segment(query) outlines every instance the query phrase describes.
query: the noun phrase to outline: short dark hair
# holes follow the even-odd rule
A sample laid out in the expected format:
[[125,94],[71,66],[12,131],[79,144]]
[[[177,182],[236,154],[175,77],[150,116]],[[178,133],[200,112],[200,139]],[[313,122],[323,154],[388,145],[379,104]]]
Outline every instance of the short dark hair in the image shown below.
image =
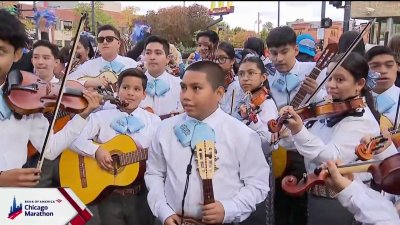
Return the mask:
[[114,26],[107,24],[105,25],[103,25],[98,28],[98,30],[97,34],[98,34],[102,31],[107,30],[112,30],[119,40],[120,39],[121,39],[120,33],[118,29],[117,30]]
[[164,38],[163,38],[159,36],[153,35],[146,38],[145,41],[144,49],[146,49],[147,45],[150,43],[160,43],[163,47],[163,49],[167,57],[170,53],[169,52],[169,45],[168,41]]
[[130,68],[124,70],[119,74],[117,82],[118,86],[119,87],[120,87],[122,83],[124,78],[129,76],[134,77],[140,78],[142,80],[142,84],[143,90],[145,90],[147,86],[147,80],[148,80],[146,75],[139,69],[135,68]]
[[25,29],[25,25],[19,21],[16,17],[8,12],[4,9],[0,9],[0,39],[9,43],[13,46],[15,50],[26,47],[29,40]]
[[196,37],[196,41],[198,41],[200,37],[205,36],[209,38],[210,40],[214,45],[218,43],[219,42],[219,38],[218,34],[214,31],[210,30],[206,30],[202,31],[199,31],[201,32],[197,33]]
[[[345,31],[340,37],[338,42],[338,46],[339,48],[338,53],[343,53],[347,51],[347,50],[356,38],[358,37],[359,33],[355,31]],[[363,41],[361,39],[357,44],[352,51],[352,52],[356,52],[364,56],[365,54],[365,45]]]
[[208,80],[213,88],[213,90],[215,90],[219,87],[223,87],[225,82],[225,74],[221,67],[216,63],[211,61],[199,61],[189,65],[186,70],[187,71],[191,71],[204,72],[206,75],[207,80]]
[[46,40],[39,40],[33,44],[33,50],[38,47],[46,47],[50,49],[52,54],[56,60],[57,59],[59,58],[59,50],[57,46],[53,44]]
[[69,56],[71,48],[72,47],[66,46],[62,48],[61,48],[58,55],[57,59],[59,59],[61,64],[62,62],[63,64],[68,62],[69,60]]
[[251,37],[247,39],[244,44],[244,49],[250,49],[256,52],[258,55],[260,57],[264,55],[265,44],[264,43],[262,40],[262,39],[255,37]]
[[389,48],[385,46],[373,46],[365,55],[365,57],[368,62],[372,60],[375,56],[382,55],[388,55],[393,56],[393,57],[396,63],[396,56],[394,52]]
[[80,35],[80,37],[79,42],[81,43],[85,50],[89,50],[88,55],[89,59],[93,58],[95,53],[94,52],[93,48],[90,41],[86,36],[82,35]]
[[268,48],[274,47],[278,48],[284,46],[288,44],[291,45],[296,45],[296,34],[292,28],[288,26],[283,26],[281,27],[277,27],[271,30],[268,35],[266,42]]

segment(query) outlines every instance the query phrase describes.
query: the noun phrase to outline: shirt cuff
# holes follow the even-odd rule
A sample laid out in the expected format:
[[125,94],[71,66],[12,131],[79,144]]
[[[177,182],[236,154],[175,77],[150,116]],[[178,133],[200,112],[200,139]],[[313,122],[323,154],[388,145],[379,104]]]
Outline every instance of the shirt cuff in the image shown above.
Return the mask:
[[358,181],[352,181],[352,183],[340,192],[337,194],[337,198],[342,205],[347,205],[351,198],[355,196],[353,195],[358,192],[362,191],[362,187],[356,182]]
[[160,206],[158,210],[158,217],[162,223],[163,224],[165,224],[165,220],[169,217],[175,214],[177,214],[167,205],[169,204],[164,204],[160,205]]
[[237,217],[241,218],[240,217],[240,213],[239,210],[237,206],[234,202],[235,201],[229,200],[222,200],[224,201],[220,201],[220,202],[223,206],[225,214],[223,223],[230,223],[234,222]]
[[311,138],[310,137],[310,132],[303,126],[301,130],[301,131],[294,135],[291,136],[293,136],[293,140],[299,145],[303,145],[307,143]]
[[260,119],[259,115],[256,115],[258,121],[257,122],[257,123],[252,122],[247,126],[250,128],[255,131],[259,131],[257,130],[261,129],[262,125],[261,119]]

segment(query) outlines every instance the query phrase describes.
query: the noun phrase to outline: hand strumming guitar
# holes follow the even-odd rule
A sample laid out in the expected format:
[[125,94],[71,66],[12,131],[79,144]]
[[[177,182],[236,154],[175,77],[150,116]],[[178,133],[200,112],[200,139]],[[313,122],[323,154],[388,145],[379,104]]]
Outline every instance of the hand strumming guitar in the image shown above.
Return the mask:
[[113,164],[113,160],[110,153],[109,152],[105,150],[100,147],[99,147],[96,152],[95,155],[96,160],[100,166],[102,168],[105,170],[112,170],[114,169]]

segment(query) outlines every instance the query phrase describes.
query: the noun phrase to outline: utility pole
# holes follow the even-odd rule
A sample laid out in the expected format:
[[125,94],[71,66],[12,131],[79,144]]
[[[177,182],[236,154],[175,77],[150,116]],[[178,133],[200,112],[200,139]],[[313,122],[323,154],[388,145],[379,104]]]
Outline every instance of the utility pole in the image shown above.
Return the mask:
[[326,1],[322,1],[321,12],[321,21],[324,17],[325,18],[326,5]]
[[278,28],[280,25],[280,1],[278,1]]
[[345,1],[344,12],[343,32],[349,31],[350,16],[351,12],[351,1]]
[[258,36],[260,33],[259,29],[260,31],[260,12],[258,12],[257,23],[257,28],[258,26],[257,31]]
[[95,11],[94,2],[93,0],[91,5],[92,9],[92,33],[95,37],[96,36],[95,21]]

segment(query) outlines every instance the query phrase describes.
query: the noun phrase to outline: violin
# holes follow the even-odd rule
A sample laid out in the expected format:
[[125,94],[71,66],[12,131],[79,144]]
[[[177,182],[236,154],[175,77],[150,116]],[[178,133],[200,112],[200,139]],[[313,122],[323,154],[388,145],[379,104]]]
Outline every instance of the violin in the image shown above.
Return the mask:
[[[25,71],[13,70],[7,75],[6,84],[5,99],[11,110],[21,115],[27,115],[35,113],[44,113],[53,111],[56,106],[56,102],[60,88],[60,84],[55,84],[44,81],[37,76]],[[87,108],[88,104],[87,100],[83,96],[82,92],[85,87],[76,81],[66,81],[66,87],[61,102],[61,107],[63,111],[78,114],[82,112]],[[121,103],[112,96],[106,95],[102,95],[104,100],[109,100],[115,104],[126,105],[126,103]]]
[[[384,191],[391,194],[400,195],[400,152],[383,160],[372,162],[364,162],[350,165],[338,166],[338,169],[341,174],[357,173],[362,172],[369,172],[372,174],[374,182]],[[296,177],[292,176],[286,176],[282,181],[281,185],[283,190],[290,195],[296,196],[300,196],[304,194],[308,189],[317,184],[324,184],[326,178],[330,175],[327,171],[320,168],[317,168],[314,172],[307,175],[298,183]]]
[[226,91],[228,87],[234,80],[233,72],[231,71],[230,71],[225,75],[225,78],[224,85]]
[[[355,154],[357,155],[360,160],[365,161],[372,159],[373,155],[373,152],[378,150],[383,147],[385,142],[389,140],[381,135],[376,137],[372,138],[370,142],[366,144],[362,143],[357,146],[355,150]],[[391,138],[395,138],[400,136],[400,129],[396,130],[393,130],[389,131],[390,136]]]
[[261,111],[260,107],[263,102],[268,98],[268,90],[264,87],[259,87],[261,88],[257,88],[255,91],[249,92],[251,91],[246,92],[246,103],[245,101],[246,109],[246,114],[244,118],[244,119],[248,119],[247,125],[248,125],[252,122],[257,123],[258,121],[257,117],[256,115]]
[[[345,114],[346,113],[354,112],[356,109],[363,108],[367,105],[364,97],[359,97],[348,100],[339,102],[327,102],[329,103],[319,105],[311,104],[307,106],[296,109],[295,112],[300,116],[303,121],[313,118],[328,118]],[[279,132],[282,129],[283,123],[291,117],[287,114],[285,114],[275,119],[268,121],[268,128],[270,132],[275,133]]]

